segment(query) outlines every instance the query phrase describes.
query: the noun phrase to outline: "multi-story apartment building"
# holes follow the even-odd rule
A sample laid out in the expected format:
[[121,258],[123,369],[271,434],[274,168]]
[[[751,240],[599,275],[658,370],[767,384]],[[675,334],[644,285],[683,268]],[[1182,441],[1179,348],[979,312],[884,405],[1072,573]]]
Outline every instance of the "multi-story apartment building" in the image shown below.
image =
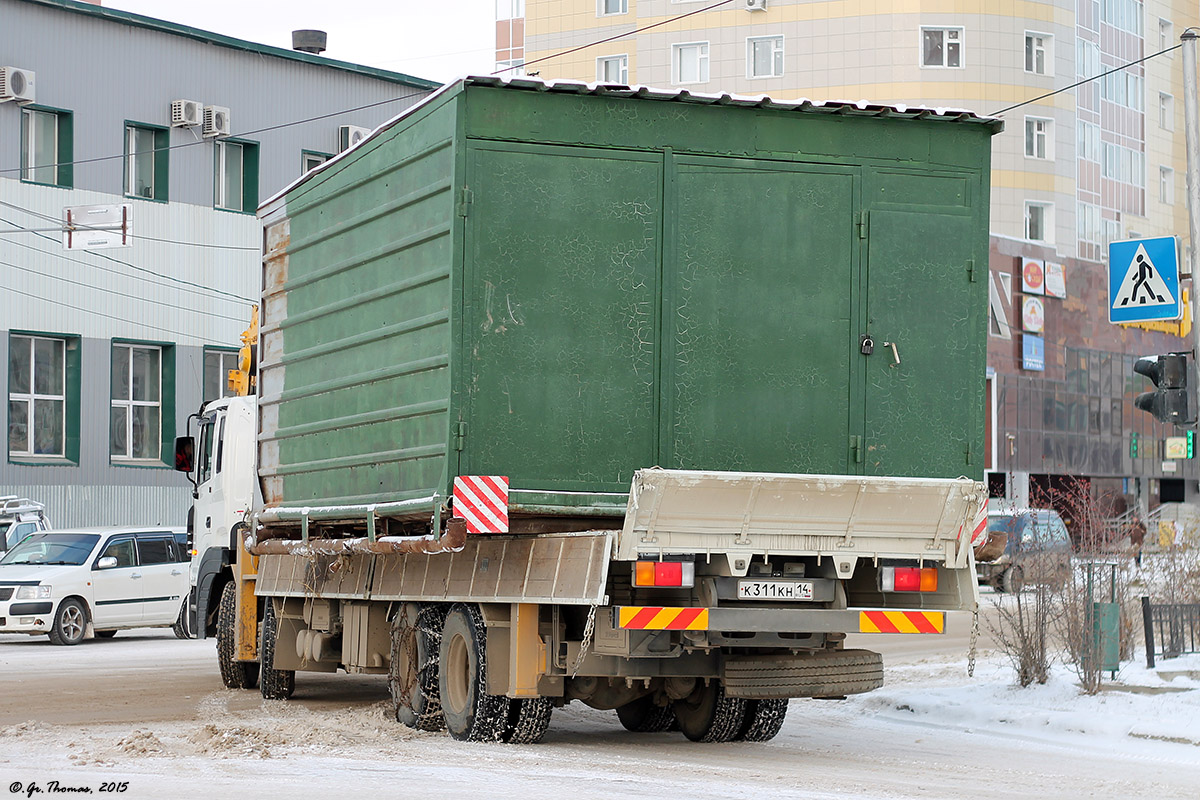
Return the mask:
[[[202,401],[220,395],[259,290],[261,233],[255,214],[258,204],[360,135],[428,95],[437,84],[416,78],[236,39],[72,0],[0,0],[0,261],[0,359],[5,364],[7,401],[0,412],[7,435],[0,465],[0,495],[20,495],[45,503],[55,525],[184,523],[191,486],[173,468],[173,440]],[[79,207],[111,209],[102,238]],[[105,238],[117,246],[92,249],[85,240]]]
[[1107,246],[1112,240],[1178,234],[1182,256],[1187,243],[1181,56],[1176,48],[1180,32],[1197,22],[1198,7],[1178,0],[1026,0],[1010,3],[848,0],[836,3],[793,0],[497,0],[497,66],[503,68],[527,64],[542,77],[679,87],[702,92],[965,108],[1005,119],[1006,131],[994,139],[991,191],[990,321],[986,463],[994,493],[1028,503],[1031,489],[1053,490],[1072,486],[1149,502],[1185,499],[1196,492],[1197,463],[1164,458],[1163,439],[1175,433],[1132,407],[1132,397],[1148,385],[1131,367],[1137,356],[1191,347],[1179,337],[1191,322],[1142,328],[1108,324]]

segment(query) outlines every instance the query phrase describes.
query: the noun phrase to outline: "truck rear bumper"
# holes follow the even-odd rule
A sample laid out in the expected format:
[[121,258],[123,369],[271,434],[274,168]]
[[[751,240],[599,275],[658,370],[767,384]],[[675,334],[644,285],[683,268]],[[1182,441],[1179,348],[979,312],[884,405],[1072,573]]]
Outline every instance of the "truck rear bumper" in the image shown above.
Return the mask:
[[806,634],[811,633],[943,633],[945,629],[945,611],[877,609],[771,609],[622,606],[612,608],[614,628],[627,630],[660,630]]

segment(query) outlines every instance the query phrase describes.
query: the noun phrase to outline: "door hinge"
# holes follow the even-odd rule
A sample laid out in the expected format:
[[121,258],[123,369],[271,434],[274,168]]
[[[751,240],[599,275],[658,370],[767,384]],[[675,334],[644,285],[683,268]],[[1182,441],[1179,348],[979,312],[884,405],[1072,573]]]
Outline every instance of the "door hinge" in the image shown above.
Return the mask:
[[975,282],[976,278],[975,273],[975,263],[974,259],[968,259],[966,263],[967,275],[968,273],[969,282]]
[[861,213],[857,223],[857,227],[858,237],[861,239],[867,239],[868,216],[868,212],[865,211]]
[[850,435],[850,446],[852,457],[854,463],[862,463],[864,459],[863,446],[863,437],[859,435]]
[[465,444],[465,439],[467,428],[467,423],[464,421],[460,421],[455,424],[454,439],[454,446],[456,451],[460,451],[464,450]]
[[464,218],[468,216],[470,204],[473,202],[473,194],[468,187],[463,187],[460,191],[457,206],[457,215]]

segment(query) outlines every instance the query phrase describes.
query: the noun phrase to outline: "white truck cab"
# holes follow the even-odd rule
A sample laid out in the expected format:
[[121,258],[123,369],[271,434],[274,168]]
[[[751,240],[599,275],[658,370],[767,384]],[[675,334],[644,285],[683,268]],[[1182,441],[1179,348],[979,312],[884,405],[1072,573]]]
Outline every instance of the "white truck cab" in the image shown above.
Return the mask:
[[256,491],[255,468],[256,400],[254,396],[233,396],[206,403],[193,418],[199,424],[196,436],[177,439],[176,469],[188,472],[194,486],[194,499],[188,522],[191,563],[190,629],[198,639],[213,633],[217,607],[224,584],[230,580],[234,531],[252,508]]
[[28,536],[34,533],[51,529],[43,504],[15,496],[0,496],[0,553],[7,551]]

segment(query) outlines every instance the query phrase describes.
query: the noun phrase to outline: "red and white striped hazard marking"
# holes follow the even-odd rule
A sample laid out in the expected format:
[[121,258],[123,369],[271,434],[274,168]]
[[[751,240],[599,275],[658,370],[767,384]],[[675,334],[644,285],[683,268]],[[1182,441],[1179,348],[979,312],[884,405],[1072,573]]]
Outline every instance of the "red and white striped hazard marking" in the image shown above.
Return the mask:
[[[978,508],[972,522],[970,530],[970,543],[972,547],[976,547],[986,541],[988,536],[987,523],[987,500],[984,498]],[[961,540],[963,533],[963,529],[961,526],[958,539]]]
[[467,533],[507,533],[509,529],[508,507],[509,481],[508,477],[498,476],[460,476],[455,478],[454,489],[453,516],[464,519],[467,524]]

